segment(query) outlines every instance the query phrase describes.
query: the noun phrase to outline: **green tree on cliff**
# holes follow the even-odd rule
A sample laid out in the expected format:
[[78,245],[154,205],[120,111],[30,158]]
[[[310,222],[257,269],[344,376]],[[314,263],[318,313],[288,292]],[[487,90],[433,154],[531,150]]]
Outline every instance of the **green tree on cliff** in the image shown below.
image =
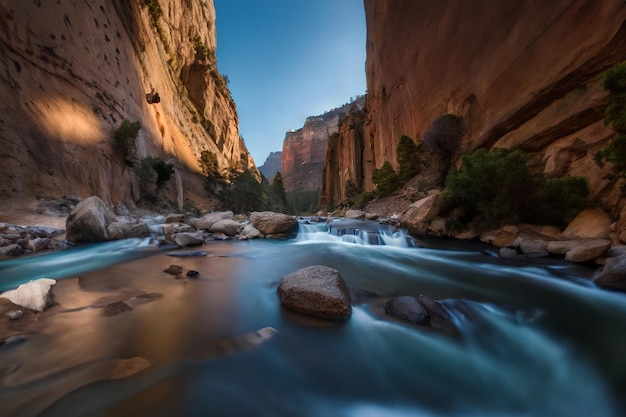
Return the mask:
[[412,139],[404,135],[401,138],[397,148],[396,153],[399,168],[398,177],[399,181],[404,182],[419,174],[420,170],[421,157],[422,153],[421,148],[414,143]]
[[275,175],[271,185],[269,186],[268,191],[269,209],[273,211],[278,212],[285,213],[287,209],[287,199],[283,181],[281,173],[277,172]]
[[626,177],[626,60],[612,67],[606,72],[603,84],[604,88],[610,92],[609,103],[605,111],[605,123],[611,126],[617,136],[611,139],[608,144],[594,155],[596,163],[602,167],[606,161],[613,164],[612,169],[612,178]]
[[378,195],[382,197],[390,195],[399,187],[399,182],[398,177],[389,161],[385,161],[380,169],[373,169],[372,180],[377,186],[376,191]]
[[236,175],[230,185],[222,189],[219,194],[224,204],[237,213],[244,213],[256,210],[262,210],[264,206],[262,185],[258,182],[254,176],[248,169]]

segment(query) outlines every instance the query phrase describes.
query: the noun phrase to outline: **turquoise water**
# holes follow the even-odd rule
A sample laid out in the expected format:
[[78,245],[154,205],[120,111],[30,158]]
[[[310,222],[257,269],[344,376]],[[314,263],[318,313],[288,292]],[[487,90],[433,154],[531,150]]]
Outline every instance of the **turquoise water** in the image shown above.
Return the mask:
[[[303,227],[298,239],[285,241],[264,240],[215,242],[202,247],[207,257],[175,258],[161,253],[138,257],[127,247],[97,246],[23,261],[34,271],[40,259],[46,276],[68,256],[83,269],[64,269],[67,279],[59,282],[57,302],[67,309],[130,291],[164,294],[161,298],[122,314],[105,318],[96,308],[51,314],[41,328],[24,343],[0,349],[0,370],[19,363],[18,369],[0,375],[0,400],[13,415],[72,416],[430,416],[621,416],[626,412],[620,397],[626,386],[626,295],[598,289],[589,280],[596,271],[555,259],[517,262],[499,260],[488,246],[437,240],[415,242],[422,247],[412,247],[404,235],[390,235],[386,245],[370,245],[367,240],[326,233],[321,226]],[[353,316],[341,324],[302,317],[281,307],[275,292],[281,278],[294,270],[313,264],[324,264],[338,269],[354,293],[367,294],[353,299]],[[460,330],[459,338],[390,320],[380,309],[386,297],[397,294],[424,295],[440,300]],[[96,361],[140,356],[153,365],[142,373],[120,380],[92,380],[76,371]],[[269,325],[279,331],[271,340],[251,350],[224,343]],[[171,263],[201,272],[199,280],[176,280],[161,271]],[[7,269],[0,264],[0,278],[5,279],[5,271],[20,270],[17,262]],[[119,262],[109,262],[107,251],[119,252]]]

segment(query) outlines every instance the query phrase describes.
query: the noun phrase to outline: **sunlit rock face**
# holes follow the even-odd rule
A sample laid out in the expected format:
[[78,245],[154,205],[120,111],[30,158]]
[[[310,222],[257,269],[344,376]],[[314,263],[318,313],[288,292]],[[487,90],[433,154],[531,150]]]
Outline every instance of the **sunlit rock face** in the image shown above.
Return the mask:
[[[613,134],[603,123],[603,112],[607,102],[607,94],[602,88],[603,71],[626,57],[626,5],[622,1],[562,0],[462,1],[364,0],[367,24],[366,64],[367,86],[367,115],[362,160],[340,159],[341,166],[332,167],[333,172],[342,172],[361,162],[365,188],[372,190],[371,171],[389,160],[396,169],[396,147],[403,134],[419,142],[433,121],[450,112],[462,118],[465,132],[454,158],[482,147],[522,148],[530,152],[548,175],[582,175],[588,178],[592,194],[614,205],[619,195],[603,178],[605,173],[593,162],[593,155]],[[342,194],[329,189],[328,194]],[[337,153],[349,152],[340,148]]]
[[320,189],[322,185],[322,174],[326,157],[328,141],[331,135],[337,131],[340,118],[345,117],[351,107],[355,106],[359,107],[363,105],[364,98],[360,97],[355,102],[334,109],[321,115],[308,117],[303,127],[297,130],[288,131],[283,142],[282,157],[282,174],[286,191],[299,191]]
[[[81,197],[98,194],[107,204],[123,203],[132,205],[139,197],[136,176],[113,149],[112,133],[124,119],[141,122],[137,146],[137,157],[158,156],[174,164],[181,176],[186,200],[204,196],[197,160],[201,151],[208,150],[216,154],[220,167],[236,166],[257,171],[238,132],[237,112],[225,80],[217,71],[215,57],[216,40],[214,7],[212,0],[158,0],[160,13],[142,1],[100,0],[86,2],[5,0],[0,5],[0,42],[3,52],[0,57],[0,135],[2,146],[0,153],[0,201],[30,200],[34,197],[52,198],[67,195]],[[164,192],[176,201],[175,181]],[[157,92],[160,100],[147,100],[147,93]]]

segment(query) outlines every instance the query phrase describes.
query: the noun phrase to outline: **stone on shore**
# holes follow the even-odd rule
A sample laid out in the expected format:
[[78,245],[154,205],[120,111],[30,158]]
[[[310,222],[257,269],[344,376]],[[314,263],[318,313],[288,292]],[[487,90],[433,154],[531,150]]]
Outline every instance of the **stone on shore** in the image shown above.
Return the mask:
[[414,234],[421,235],[425,234],[427,231],[431,221],[439,214],[440,208],[440,193],[437,191],[430,194],[430,195],[417,201],[410,205],[400,219],[400,225],[406,228]]
[[240,234],[240,236],[244,239],[253,239],[257,238],[261,236],[261,232],[253,226],[250,224],[246,224]]
[[366,212],[365,212],[361,210],[357,210],[349,209],[351,210],[347,210],[344,217],[347,219],[351,219],[364,220],[366,216]]
[[586,209],[570,222],[563,232],[564,239],[608,239],[611,232],[610,230],[611,220],[607,213],[605,213],[601,208]]
[[581,240],[556,241],[548,242],[547,249],[550,254],[565,254],[565,260],[575,262],[585,262],[592,261],[605,255],[610,247],[610,241],[603,239],[579,239]]
[[181,233],[177,233],[172,236],[173,239],[176,244],[181,247],[193,246],[202,245],[204,242],[204,236],[202,232],[196,232],[192,233],[186,232]]
[[298,226],[298,223],[295,217],[285,214],[268,211],[262,212],[252,212],[250,217],[251,225],[265,235],[288,234],[296,230]]
[[328,319],[345,319],[351,316],[351,303],[348,288],[343,278],[338,271],[330,267],[322,265],[313,265],[299,270],[285,276],[279,285],[277,290],[281,303],[287,307],[302,314]]
[[118,221],[110,223],[107,228],[107,232],[109,239],[113,240],[117,240],[131,238],[141,238],[149,236],[149,230],[148,226],[145,222],[141,221],[136,223],[130,222],[116,222]]
[[234,220],[226,219],[216,221],[210,228],[211,233],[222,233],[230,237],[234,236],[239,233],[243,226],[238,222]]
[[107,228],[110,224],[117,220],[116,216],[107,208],[102,200],[96,196],[92,196],[80,202],[72,211],[66,220],[66,228],[67,240],[71,242],[81,243],[98,242],[105,241],[109,239]]
[[593,282],[597,285],[606,288],[622,291],[626,291],[626,254],[622,254],[618,256],[607,258],[606,262],[599,274],[593,278]]
[[202,217],[196,219],[192,219],[188,221],[189,224],[197,229],[201,230],[205,230],[209,231],[212,225],[217,222],[225,219],[229,220],[233,220],[234,216],[233,211],[227,211],[223,212],[219,211],[217,212],[212,212],[207,214]]
[[53,303],[53,296],[51,292],[52,286],[56,284],[55,280],[47,278],[42,278],[20,285],[17,289],[4,292],[0,296],[1,298],[5,298],[11,301],[12,303],[31,310],[40,312]]

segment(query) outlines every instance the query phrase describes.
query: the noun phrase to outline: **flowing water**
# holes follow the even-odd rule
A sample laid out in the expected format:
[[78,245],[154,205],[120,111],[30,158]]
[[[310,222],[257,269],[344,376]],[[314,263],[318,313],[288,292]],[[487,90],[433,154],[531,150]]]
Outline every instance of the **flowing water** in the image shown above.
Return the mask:
[[[595,270],[558,260],[506,261],[499,259],[490,247],[444,240],[416,241],[401,232],[374,233],[370,223],[337,223],[334,227],[302,225],[297,239],[211,242],[201,248],[208,256],[181,258],[129,249],[138,245],[135,241],[115,242],[0,263],[0,285],[6,288],[39,275],[59,278],[56,290],[58,305],[43,313],[36,330],[22,343],[0,347],[0,415],[83,416],[473,416],[620,416],[626,413],[622,395],[626,389],[626,295],[598,289],[589,281]],[[281,307],[275,290],[284,275],[312,264],[323,264],[338,269],[353,292],[353,316],[345,322],[337,323],[300,316]],[[458,337],[406,324],[386,317],[380,306],[388,296],[400,294],[428,296],[441,301],[459,329]],[[137,356],[150,361],[151,367],[131,377],[113,380],[97,377],[98,363]],[[163,295],[150,302],[136,303],[131,311],[107,317],[99,307],[105,299],[124,299],[142,293]],[[279,331],[264,344],[252,347],[237,342],[244,335],[269,326]],[[170,263],[201,272],[199,279],[176,279],[162,272]]]

